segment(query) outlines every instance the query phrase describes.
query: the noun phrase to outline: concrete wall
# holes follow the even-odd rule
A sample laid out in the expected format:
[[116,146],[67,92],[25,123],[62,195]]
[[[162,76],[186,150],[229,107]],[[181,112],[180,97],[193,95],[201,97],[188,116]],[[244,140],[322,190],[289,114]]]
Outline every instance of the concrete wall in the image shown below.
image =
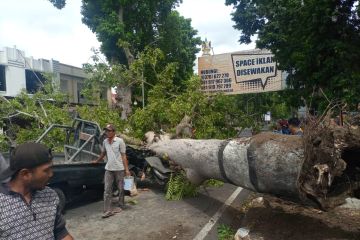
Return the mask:
[[19,50],[15,48],[11,48],[5,47],[0,53],[0,64],[5,66],[6,89],[6,91],[0,92],[1,95],[6,96],[15,96],[20,93],[21,89],[26,88],[25,73],[25,61],[23,57],[25,52]]
[[[82,85],[85,79],[89,77],[83,70],[84,69],[61,63],[60,62],[52,59],[51,60],[41,59],[35,59],[32,57],[26,57],[25,52],[15,48],[17,47],[12,48],[4,47],[0,52],[0,64],[5,66],[6,87],[6,91],[0,91],[0,95],[5,96],[14,97],[20,93],[22,89],[26,89],[26,79],[25,70],[28,69],[39,72],[47,73],[51,73],[53,77],[53,81],[58,86],[60,91],[69,94],[69,101],[72,103],[86,103],[85,100],[80,97],[80,93]],[[103,91],[107,94],[102,99],[111,99],[111,91]]]
[[66,74],[60,73],[60,81],[61,91],[68,94],[69,96],[69,101],[74,103],[78,103],[78,82],[83,82],[84,80],[84,78],[80,78],[75,76],[68,75]]
[[60,63],[59,66],[59,71],[61,74],[65,74],[71,76],[77,77],[79,78],[83,78],[83,79],[88,77],[88,75],[84,72],[82,68],[80,68],[73,66]]
[[6,87],[6,92],[2,95],[9,96],[14,96],[18,95],[21,91],[22,89],[26,89],[25,69],[24,71],[24,69],[12,66],[7,66],[5,67]]

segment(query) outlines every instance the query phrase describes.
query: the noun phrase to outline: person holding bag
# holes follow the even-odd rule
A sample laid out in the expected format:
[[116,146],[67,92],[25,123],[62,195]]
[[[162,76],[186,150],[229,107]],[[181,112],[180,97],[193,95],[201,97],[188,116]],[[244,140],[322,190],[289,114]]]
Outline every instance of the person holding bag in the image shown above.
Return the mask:
[[[105,155],[107,156],[107,162],[105,167],[104,184],[104,212],[101,218],[106,218],[111,216],[122,211],[125,206],[124,197],[124,176],[130,176],[130,174],[128,166],[128,162],[126,154],[126,147],[125,143],[123,139],[116,136],[116,130],[113,124],[107,124],[104,129],[107,138],[103,142],[103,149],[100,155],[97,159],[93,161],[94,165],[104,159]],[[119,206],[113,209],[111,205],[113,186],[115,180],[115,182],[119,192]]]

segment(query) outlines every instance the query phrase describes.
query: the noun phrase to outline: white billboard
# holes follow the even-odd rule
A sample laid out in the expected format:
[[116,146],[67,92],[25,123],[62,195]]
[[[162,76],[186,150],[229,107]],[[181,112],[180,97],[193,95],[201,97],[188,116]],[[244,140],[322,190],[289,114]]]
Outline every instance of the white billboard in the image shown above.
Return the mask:
[[236,94],[262,92],[282,90],[285,86],[283,73],[277,69],[277,64],[273,55],[267,50],[260,50],[256,49],[254,50],[205,56],[198,58],[198,69],[202,84],[202,90],[206,92],[223,92],[226,94]]

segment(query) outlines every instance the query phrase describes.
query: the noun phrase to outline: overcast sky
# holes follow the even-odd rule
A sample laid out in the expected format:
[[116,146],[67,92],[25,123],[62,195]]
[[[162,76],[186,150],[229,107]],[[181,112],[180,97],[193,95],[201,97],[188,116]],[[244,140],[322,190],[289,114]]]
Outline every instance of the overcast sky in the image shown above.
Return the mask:
[[[0,0],[0,48],[16,46],[19,49],[25,51],[26,56],[32,56],[36,58],[54,59],[66,64],[82,67],[82,63],[87,62],[92,54],[91,47],[99,48],[100,45],[95,36],[81,21],[81,16],[80,12],[81,0],[68,0],[65,8],[61,10],[55,9],[48,0]],[[241,45],[238,43],[239,35],[239,31],[233,29],[230,13],[232,12],[232,8],[224,5],[225,0],[183,0],[183,4],[177,9],[184,17],[192,19],[192,27],[198,30],[198,34],[201,38],[211,40],[215,55],[216,54],[254,48],[254,44],[248,45]]]

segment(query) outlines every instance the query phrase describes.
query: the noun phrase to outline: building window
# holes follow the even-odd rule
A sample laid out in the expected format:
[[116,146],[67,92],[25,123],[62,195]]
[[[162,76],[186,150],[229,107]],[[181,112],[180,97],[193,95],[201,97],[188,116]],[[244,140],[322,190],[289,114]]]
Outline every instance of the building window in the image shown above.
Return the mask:
[[4,65],[0,65],[0,91],[6,91],[6,80],[5,67]]
[[[29,94],[33,94],[39,90],[45,82],[46,81],[45,77],[39,72],[25,69],[26,83],[26,89]],[[40,79],[41,83],[39,81]]]

